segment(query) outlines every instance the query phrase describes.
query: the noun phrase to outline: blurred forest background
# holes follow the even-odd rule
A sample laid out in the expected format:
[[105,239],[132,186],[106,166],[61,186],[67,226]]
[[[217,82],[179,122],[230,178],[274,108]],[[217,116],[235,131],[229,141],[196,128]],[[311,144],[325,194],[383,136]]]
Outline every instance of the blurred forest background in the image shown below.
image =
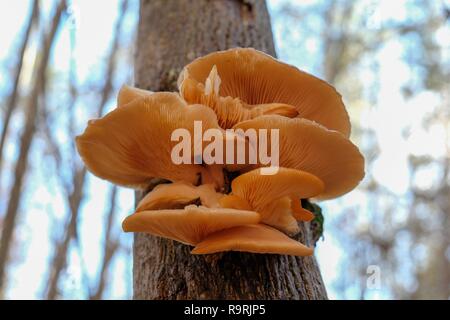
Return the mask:
[[[278,57],[282,60],[329,81],[343,94],[353,125],[352,139],[362,150],[367,160],[365,180],[356,190],[337,200],[322,203],[325,219],[324,239],[318,243],[317,255],[330,298],[351,299],[450,299],[450,0],[404,0],[268,0]],[[74,147],[74,136],[81,133],[88,119],[103,115],[115,106],[115,97],[121,84],[133,84],[134,45],[139,6],[138,0],[91,1],[85,0],[27,0],[12,1],[0,0],[0,229],[0,297],[8,299],[94,299],[131,298],[132,236],[121,232],[121,220],[131,212],[134,204],[133,191],[115,187],[87,173]],[[373,274],[380,280],[370,283]]]

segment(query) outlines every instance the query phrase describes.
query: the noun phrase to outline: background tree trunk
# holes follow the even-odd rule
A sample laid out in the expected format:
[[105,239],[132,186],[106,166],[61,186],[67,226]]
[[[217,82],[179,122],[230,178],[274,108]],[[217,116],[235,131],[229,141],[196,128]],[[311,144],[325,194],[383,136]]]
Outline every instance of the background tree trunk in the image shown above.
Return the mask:
[[[64,178],[61,176],[62,185],[64,185],[65,192],[69,209],[64,235],[57,243],[55,247],[55,253],[51,261],[51,269],[47,283],[46,296],[47,300],[53,300],[59,298],[59,283],[67,264],[69,248],[73,239],[78,240],[78,220],[81,213],[80,209],[84,196],[84,190],[87,177],[87,170],[85,166],[74,165],[72,176],[68,184],[64,183]],[[95,111],[97,117],[101,117],[113,92],[113,79],[116,72],[117,64],[117,56],[119,48],[121,33],[128,8],[128,0],[122,0],[120,9],[120,13],[114,27],[114,35],[107,60],[103,84],[100,91],[100,97],[98,105]],[[91,298],[99,299],[103,293],[106,273],[108,269],[110,261],[115,253],[118,244],[109,244],[111,227],[108,224],[108,231],[106,233],[105,241],[104,261],[102,262],[100,282],[95,292]],[[57,161],[62,158],[49,127],[47,127],[47,139],[53,144],[54,156]],[[111,205],[108,216],[114,216],[115,207],[116,191],[114,191],[110,200]],[[74,97],[73,104],[70,108],[74,108],[76,96]],[[76,150],[73,149],[75,159]],[[69,122],[69,127],[73,124]]]
[[21,197],[21,193],[25,175],[27,171],[28,163],[28,156],[34,137],[36,131],[38,110],[39,105],[38,101],[40,93],[42,92],[45,81],[46,73],[52,47],[55,41],[57,32],[59,26],[64,12],[66,8],[66,0],[60,0],[55,10],[49,30],[43,36],[40,51],[41,56],[36,59],[33,74],[34,81],[25,106],[25,118],[19,144],[19,154],[17,158],[14,170],[14,183],[10,191],[11,196],[8,203],[2,228],[0,240],[0,298],[3,293],[5,284],[5,276],[8,259],[14,231],[17,219]]
[[[191,255],[189,246],[152,236],[136,233],[134,243],[134,299],[327,299],[326,292],[315,257],[298,257],[274,255],[263,255],[233,252],[202,256]],[[217,1],[199,0],[194,1],[176,0],[142,0],[141,4],[135,67],[135,81],[137,87],[158,91],[176,90],[176,81],[182,67],[197,57],[213,51],[222,50],[233,47],[252,47],[275,56],[274,46],[269,17],[265,2],[261,0],[240,0]],[[312,234],[308,224],[302,223],[298,240],[312,246]]]
[[7,101],[4,113],[2,128],[0,136],[0,176],[1,178],[2,163],[5,158],[3,152],[6,141],[7,136],[11,118],[15,109],[16,109],[20,94],[20,81],[25,54],[29,42],[33,27],[36,23],[39,17],[39,0],[34,0],[31,10],[30,16],[26,25],[23,37],[17,53],[17,63],[14,72],[12,90],[10,95]]

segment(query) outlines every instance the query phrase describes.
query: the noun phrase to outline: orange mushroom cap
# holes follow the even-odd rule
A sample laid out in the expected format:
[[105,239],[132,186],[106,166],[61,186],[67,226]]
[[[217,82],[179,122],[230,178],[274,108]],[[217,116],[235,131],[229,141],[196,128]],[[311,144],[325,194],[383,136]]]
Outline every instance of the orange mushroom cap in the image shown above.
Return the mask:
[[167,209],[184,208],[188,204],[197,199],[200,199],[202,205],[210,208],[219,206],[219,200],[222,196],[222,194],[216,192],[214,186],[211,184],[196,186],[182,182],[174,182],[176,183],[162,184],[158,185],[141,200],[137,206],[136,211]]
[[215,65],[214,65],[204,83],[198,83],[196,80],[189,78],[187,69],[180,75],[179,82],[179,86],[180,92],[185,100],[193,104],[198,103],[208,106],[214,110],[218,118],[219,125],[223,128],[230,128],[235,124],[242,121],[254,118],[261,115],[276,114],[294,118],[298,113],[295,107],[281,103],[268,103],[251,106],[247,105],[237,98],[233,98],[229,96],[223,97],[219,96],[219,90],[221,81]]
[[264,175],[261,169],[255,169],[239,176],[232,181],[231,187],[234,199],[230,199],[230,196],[220,199],[219,203],[223,206],[245,209],[245,203],[253,210],[261,214],[262,222],[277,228],[289,234],[296,234],[299,230],[297,222],[293,215],[291,196],[299,198],[309,198],[320,194],[324,189],[324,184],[320,179],[310,173],[295,169],[283,168],[278,168],[277,173],[270,175]]
[[[229,50],[216,52],[198,58],[186,66],[180,75],[178,83],[182,96],[190,103],[202,103],[214,108],[216,112],[220,109],[216,104],[224,104],[230,106],[233,99],[250,109],[256,106],[264,104],[277,103],[285,105],[280,115],[289,115],[287,106],[293,106],[296,110],[299,117],[309,119],[319,123],[330,129],[336,130],[349,137],[351,128],[349,118],[340,94],[328,83],[300,70],[293,66],[282,62],[266,54],[251,48],[237,48]],[[218,90],[218,96],[225,99],[212,99],[207,97],[210,91]],[[270,108],[264,112],[258,114],[279,114]],[[211,75],[214,65],[220,78]],[[217,114],[220,120],[222,115]]]
[[200,242],[210,234],[221,230],[247,224],[256,224],[260,221],[260,217],[258,213],[249,211],[229,209],[200,207],[193,205],[189,205],[183,209],[167,210],[141,211],[135,213],[127,217],[122,224],[123,230],[127,232],[144,232],[178,241],[185,244],[194,245]]
[[275,199],[264,207],[258,211],[262,218],[262,222],[275,228],[291,236],[296,235],[300,230],[297,220],[294,216],[292,208],[291,200],[288,196],[277,199]]
[[135,100],[136,99],[144,97],[153,94],[153,92],[151,91],[146,90],[126,85],[123,85],[119,91],[117,99],[117,107],[121,107]]
[[[270,142],[271,129],[279,129],[279,165],[283,167],[292,168],[309,172],[323,181],[325,190],[315,198],[326,199],[337,197],[346,193],[355,188],[364,176],[364,159],[357,147],[340,133],[326,128],[310,120],[297,118],[291,119],[279,116],[263,116],[239,123],[234,127],[245,130],[250,129],[267,129],[268,138]],[[248,167],[261,167],[260,163]],[[270,143],[268,149],[270,150]]]
[[205,239],[196,245],[196,247],[190,252],[194,254],[208,254],[226,251],[241,251],[255,253],[259,253],[278,254],[300,256],[309,256],[313,254],[313,249],[306,246],[290,238],[278,230],[262,224],[252,224],[250,225],[245,225],[223,230],[210,235]]
[[238,209],[243,210],[252,210],[252,209],[249,203],[244,199],[236,195],[230,194],[228,194],[219,199],[219,203],[221,207],[226,208]]
[[[194,120],[202,121],[202,130],[213,128],[220,129],[214,112],[208,107],[197,105],[189,106],[175,93],[160,92],[149,95],[143,98],[135,99],[127,104],[127,108],[118,108],[101,118],[89,123],[84,133],[76,138],[76,142],[79,153],[87,168],[94,174],[99,177],[120,185],[142,188],[154,177],[166,179],[172,181],[183,181],[196,184],[201,174],[205,174],[207,170],[200,165],[193,164],[175,164],[170,157],[173,147],[179,142],[171,141],[171,136],[175,129],[186,129],[193,136]],[[192,151],[192,157],[196,156]]]
[[287,196],[295,195],[301,198],[309,198],[320,194],[324,189],[324,183],[318,178],[312,174],[304,171],[290,168],[280,167],[276,173],[268,175],[263,173],[261,168],[255,169],[239,176],[233,180],[231,185],[232,193],[248,201],[253,208],[260,209],[275,200]]

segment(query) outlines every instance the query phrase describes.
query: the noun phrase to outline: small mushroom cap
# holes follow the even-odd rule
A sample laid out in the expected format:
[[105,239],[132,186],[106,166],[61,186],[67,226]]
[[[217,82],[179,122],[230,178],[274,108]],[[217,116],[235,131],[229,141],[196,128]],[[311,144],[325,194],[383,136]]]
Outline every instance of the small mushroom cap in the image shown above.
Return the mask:
[[84,133],[76,138],[76,142],[79,153],[87,168],[95,175],[119,185],[144,188],[153,177],[161,178],[171,181],[183,181],[195,184],[205,170],[202,166],[194,164],[175,164],[172,160],[171,155],[173,148],[178,142],[170,139],[175,129],[186,129],[193,138],[194,121],[202,121],[202,131],[211,128],[220,129],[213,111],[208,107],[197,105],[188,107],[178,94],[161,92],[131,101],[126,108],[118,108],[109,113],[102,118],[89,123]]
[[199,207],[191,204],[183,209],[146,211],[140,211],[133,214],[125,219],[122,225],[124,231],[129,232],[144,232],[178,241],[185,244],[194,245],[201,241],[210,234],[220,230],[247,224],[256,224],[260,221],[260,217],[258,213],[250,211],[216,208]]
[[121,107],[135,100],[136,99],[144,97],[153,94],[153,92],[151,91],[146,90],[126,85],[123,85],[119,91],[117,99],[117,107]]
[[182,209],[188,204],[193,202],[199,200],[203,206],[210,207],[219,207],[219,200],[222,196],[222,194],[216,192],[214,187],[212,184],[196,186],[182,182],[174,182],[176,183],[162,184],[158,185],[141,200],[138,205],[135,211],[170,209]]
[[272,103],[280,103],[295,107],[299,117],[309,119],[319,123],[330,129],[336,130],[348,137],[351,129],[349,118],[340,94],[328,83],[300,70],[293,66],[282,62],[266,54],[251,48],[237,48],[224,51],[215,52],[199,58],[187,65],[182,72],[178,82],[180,91],[185,99],[190,103],[206,103],[200,99],[201,94],[190,94],[190,90],[206,83],[214,66],[217,68],[216,72],[220,77],[220,81],[210,81],[212,90],[217,88],[221,97],[237,98],[243,103],[251,106]]
[[324,184],[319,178],[312,174],[304,171],[290,168],[280,167],[275,174],[265,175],[260,167],[236,177],[232,182],[231,187],[233,194],[241,197],[249,202],[252,207],[258,210],[275,200],[287,196],[295,195],[300,198],[308,198],[313,197],[323,192],[324,188]]
[[237,208],[245,208],[240,206],[240,202],[248,203],[251,209],[261,214],[262,222],[285,232],[290,235],[298,234],[299,228],[297,222],[293,215],[291,200],[291,196],[295,196],[298,198],[309,198],[320,194],[324,189],[324,184],[320,179],[310,173],[295,169],[280,167],[275,174],[269,175],[264,175],[260,167],[241,175],[234,179],[231,185],[233,196],[242,200],[231,201],[227,198],[222,198],[220,202],[222,206]]
[[278,254],[300,256],[309,256],[313,254],[313,249],[306,246],[290,238],[281,232],[271,227],[261,224],[255,225],[245,225],[223,230],[212,234],[198,244],[190,253],[197,254],[208,254],[226,251],[240,251],[256,253]]
[[[263,116],[239,123],[234,127],[245,130],[250,129],[268,129],[268,141],[271,141],[271,129],[279,129],[279,165],[283,167],[292,168],[305,171],[314,175],[323,181],[325,190],[319,195],[315,197],[319,199],[328,199],[337,197],[346,193],[355,188],[364,176],[364,158],[355,145],[340,133],[326,128],[310,120],[297,118],[291,119],[279,116],[273,115],[269,116]],[[270,143],[267,149],[271,150]],[[257,163],[256,167],[262,165]]]
[[[290,235],[296,235],[299,231],[299,227],[297,221],[303,219],[297,219],[298,214],[294,212],[294,210],[290,197],[284,197],[279,199],[275,199],[265,206],[261,208],[259,212],[261,216],[261,222],[274,227]],[[253,210],[249,203],[245,200],[237,195],[230,194],[222,197],[219,201],[220,207],[242,210]],[[302,220],[306,222],[310,220]]]

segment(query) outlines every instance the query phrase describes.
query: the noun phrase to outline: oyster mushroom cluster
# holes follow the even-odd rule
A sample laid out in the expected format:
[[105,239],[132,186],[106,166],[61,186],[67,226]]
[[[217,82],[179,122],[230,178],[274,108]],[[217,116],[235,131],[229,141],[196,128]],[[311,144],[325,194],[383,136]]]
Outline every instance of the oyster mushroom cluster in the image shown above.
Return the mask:
[[[129,232],[145,232],[193,246],[192,254],[206,254],[227,251],[239,251],[303,256],[312,254],[313,250],[290,237],[299,232],[298,221],[311,221],[315,215],[302,207],[301,199],[330,199],[343,195],[356,187],[364,175],[364,159],[358,149],[349,139],[350,121],[341,97],[332,86],[313,76],[251,48],[237,48],[207,55],[193,61],[182,70],[178,81],[179,93],[167,92],[153,92],[125,86],[119,92],[116,109],[99,119],[89,121],[85,132],[76,139],[77,148],[87,168],[95,175],[118,185],[145,190],[151,185],[157,185],[139,202],[135,213],[124,219],[123,230]],[[266,129],[270,141],[273,129],[277,129],[278,147],[277,169],[271,175],[262,172],[268,164],[260,159],[230,162],[208,163],[198,160],[200,155],[197,146],[209,147],[202,134],[212,128],[222,134],[214,139],[242,141],[250,149],[247,136],[235,132]],[[180,163],[173,160],[173,153],[178,144],[173,138],[177,129],[193,136],[184,159],[191,160]],[[216,150],[216,156],[225,157],[225,153]],[[195,123],[201,123],[200,136]],[[239,151],[236,147],[233,151],[234,160]]]

